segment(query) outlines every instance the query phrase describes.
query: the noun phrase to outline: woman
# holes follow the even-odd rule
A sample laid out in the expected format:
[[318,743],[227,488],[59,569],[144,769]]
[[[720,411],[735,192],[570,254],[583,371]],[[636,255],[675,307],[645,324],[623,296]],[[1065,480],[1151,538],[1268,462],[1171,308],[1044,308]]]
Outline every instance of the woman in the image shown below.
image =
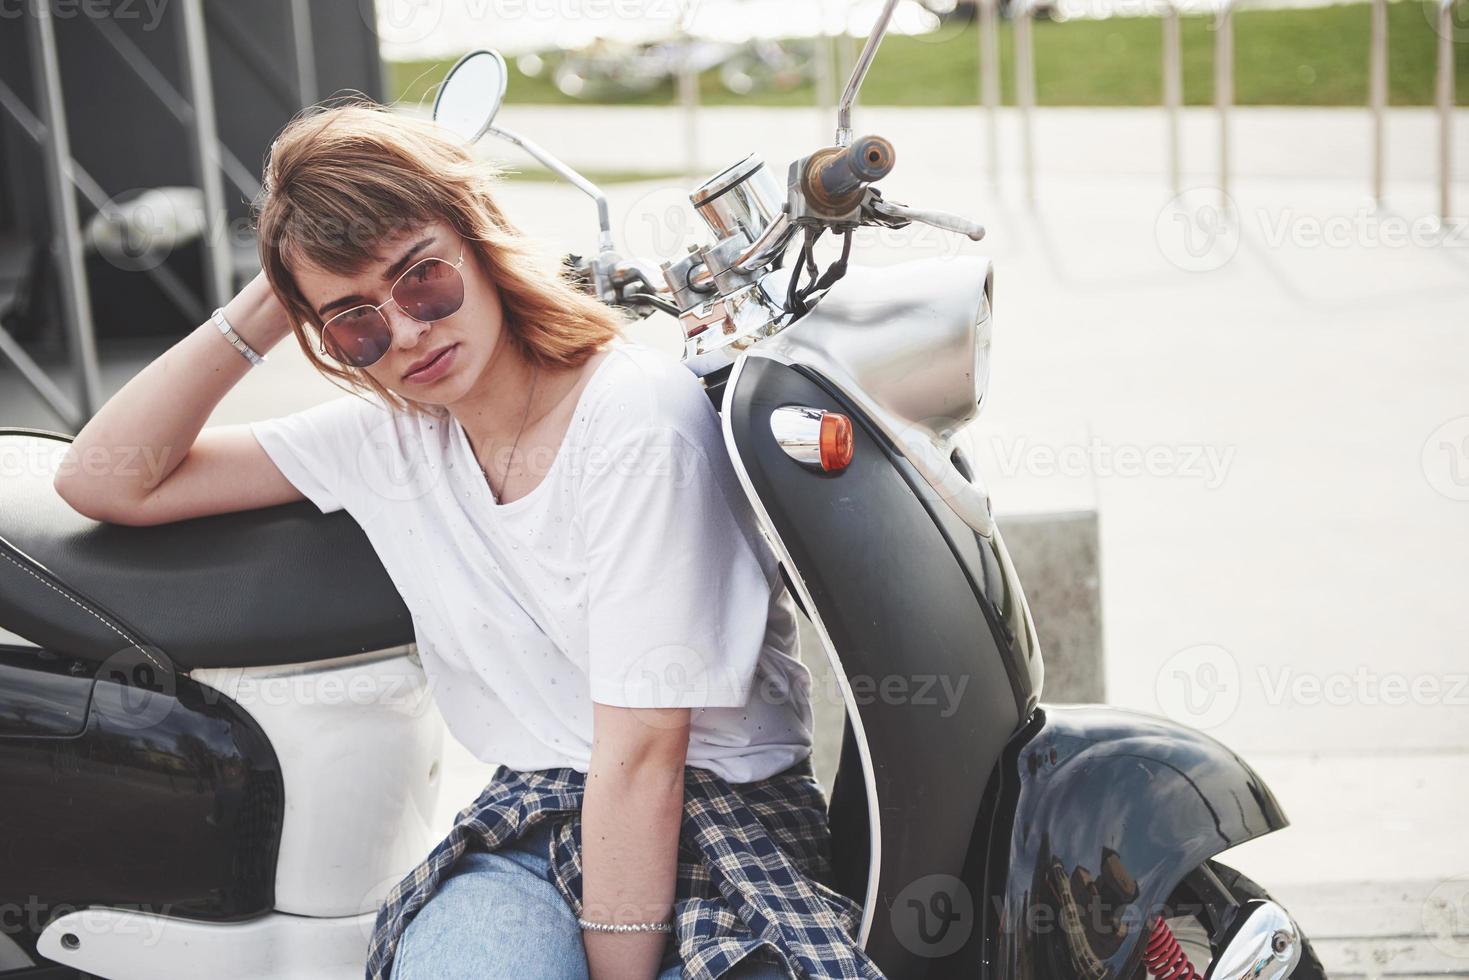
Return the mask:
[[[794,607],[725,453],[717,417],[700,384],[677,360],[621,337],[619,317],[534,261],[532,247],[494,204],[491,174],[437,127],[364,103],[311,111],[290,123],[271,147],[257,213],[262,272],[220,311],[125,385],[80,432],[69,452],[143,444],[169,462],[158,480],[90,472],[56,485],[77,510],[99,519],[141,525],[309,499],[324,513],[345,508],[364,530],[413,615],[417,644],[437,704],[453,734],[481,759],[500,763],[491,782],[446,838],[383,902],[367,971],[376,980],[459,977],[576,978],[881,976],[853,939],[861,909],[819,881],[830,868],[824,797],[811,772],[810,676],[798,659]],[[288,332],[317,368],[349,392],[305,411],[244,426],[200,427],[224,393]]]

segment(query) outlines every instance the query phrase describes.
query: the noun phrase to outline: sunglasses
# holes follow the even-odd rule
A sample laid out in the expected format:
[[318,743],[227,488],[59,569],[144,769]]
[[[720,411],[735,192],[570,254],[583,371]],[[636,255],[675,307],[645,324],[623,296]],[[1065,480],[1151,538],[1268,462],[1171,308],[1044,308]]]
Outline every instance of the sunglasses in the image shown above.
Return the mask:
[[459,270],[464,258],[463,247],[454,263],[435,257],[427,257],[416,262],[401,274],[389,291],[389,299],[378,306],[366,304],[342,311],[325,322],[321,327],[322,353],[343,364],[355,367],[367,367],[381,359],[391,346],[392,328],[380,310],[391,303],[395,304],[408,316],[421,322],[430,322],[448,317],[460,309],[464,299],[464,281]]

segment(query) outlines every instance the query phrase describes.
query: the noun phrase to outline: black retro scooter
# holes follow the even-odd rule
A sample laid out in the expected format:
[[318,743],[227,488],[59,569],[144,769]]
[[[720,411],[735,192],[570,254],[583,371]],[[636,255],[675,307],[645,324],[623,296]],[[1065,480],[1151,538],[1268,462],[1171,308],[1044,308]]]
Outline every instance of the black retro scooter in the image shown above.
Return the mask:
[[[845,276],[853,229],[920,222],[979,239],[984,230],[960,217],[885,201],[876,185],[894,166],[894,147],[876,135],[852,141],[849,109],[897,3],[888,0],[842,94],[836,143],[791,163],[783,187],[753,154],[713,177],[690,196],[716,242],[659,266],[618,255],[601,191],[540,147],[493,122],[508,76],[498,53],[478,51],[459,61],[440,87],[434,118],[471,142],[489,133],[513,142],[596,199],[602,233],[596,255],[567,259],[591,294],[643,315],[659,309],[679,318],[687,363],[721,412],[727,446],[742,483],[833,668],[847,709],[840,763],[830,800],[835,887],[864,906],[859,938],[888,977],[1012,980],[1325,977],[1292,917],[1251,880],[1212,858],[1288,823],[1270,790],[1240,757],[1206,735],[1153,716],[1099,706],[1040,705],[1043,669],[1033,621],[984,489],[951,438],[983,405],[988,377],[994,276],[983,258],[914,261]],[[377,903],[427,849],[443,731],[415,659],[411,618],[360,529],[344,511],[322,516],[306,502],[149,528],[102,525],[76,515],[50,486],[66,435],[15,428],[0,431],[0,626],[26,641],[0,645],[0,977],[360,978]],[[854,689],[890,677],[962,692],[938,710],[933,699],[858,698]],[[827,231],[844,237],[842,258],[818,271],[812,245]],[[331,603],[302,604],[325,580],[340,584]]]

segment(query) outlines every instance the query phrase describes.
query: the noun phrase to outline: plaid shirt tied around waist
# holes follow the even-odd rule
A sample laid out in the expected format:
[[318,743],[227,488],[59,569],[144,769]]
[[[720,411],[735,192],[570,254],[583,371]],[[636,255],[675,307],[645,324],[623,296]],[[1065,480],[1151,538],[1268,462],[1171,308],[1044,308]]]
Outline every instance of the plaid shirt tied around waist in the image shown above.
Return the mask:
[[[685,766],[685,792],[674,906],[674,934],[688,980],[716,980],[748,956],[784,964],[793,978],[856,978],[883,980],[883,975],[857,941],[862,909],[858,903],[821,883],[830,870],[830,841],[824,796],[807,757],[787,770],[756,782],[733,784],[704,768]],[[581,812],[586,775],[570,767],[523,771],[501,765],[476,800],[458,814],[453,828],[422,862],[390,891],[376,917],[367,964],[367,980],[388,980],[401,934],[469,847],[495,851],[544,820],[560,820],[551,835],[551,881],[578,916],[581,912]]]

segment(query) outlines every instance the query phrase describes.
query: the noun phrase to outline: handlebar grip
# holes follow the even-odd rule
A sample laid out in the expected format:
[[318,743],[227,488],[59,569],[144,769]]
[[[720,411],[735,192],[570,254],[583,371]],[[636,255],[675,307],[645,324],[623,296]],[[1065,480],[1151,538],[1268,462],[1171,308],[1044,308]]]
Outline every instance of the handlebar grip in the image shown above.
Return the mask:
[[895,151],[890,141],[878,136],[872,135],[860,138],[848,147],[830,147],[812,155],[805,169],[803,190],[810,201],[824,211],[838,213],[848,211],[858,203],[857,198],[863,188],[890,173],[895,163]]
[[878,136],[867,136],[853,143],[850,147],[829,156],[817,165],[817,175],[822,190],[831,198],[843,197],[852,193],[863,185],[877,181],[890,173],[894,163],[894,151],[890,142]]

